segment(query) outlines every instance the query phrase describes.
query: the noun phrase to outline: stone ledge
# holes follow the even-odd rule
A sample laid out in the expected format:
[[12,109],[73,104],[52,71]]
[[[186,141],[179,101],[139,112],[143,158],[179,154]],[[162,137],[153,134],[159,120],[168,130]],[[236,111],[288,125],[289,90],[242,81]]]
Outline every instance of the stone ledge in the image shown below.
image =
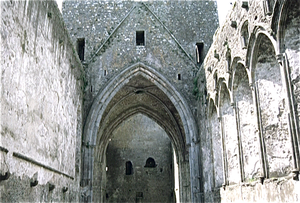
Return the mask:
[[49,170],[53,172],[57,173],[61,175],[63,175],[73,180],[74,180],[74,177],[71,176],[63,172],[57,170],[49,166],[43,164],[33,159],[16,152],[13,152],[13,156],[26,161],[39,166]]

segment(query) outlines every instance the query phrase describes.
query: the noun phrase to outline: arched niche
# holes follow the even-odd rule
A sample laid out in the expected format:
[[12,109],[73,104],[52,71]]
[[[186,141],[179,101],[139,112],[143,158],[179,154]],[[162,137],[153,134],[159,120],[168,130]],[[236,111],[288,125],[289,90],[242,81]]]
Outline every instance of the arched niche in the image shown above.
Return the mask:
[[[299,62],[300,55],[299,42],[300,44],[299,32],[300,16],[300,12],[299,5],[300,7],[300,2],[296,0],[286,0],[282,7],[279,26],[279,44],[280,52],[286,54],[288,70],[289,75],[291,82],[293,98],[295,115],[295,123],[298,123],[298,137],[300,132],[299,126],[300,114],[300,97],[296,95],[300,93],[296,91],[300,89],[300,60]],[[298,140],[298,145],[300,144],[300,140]]]
[[236,116],[238,127],[238,132],[240,137],[240,141],[242,148],[242,161],[243,161],[242,165],[244,174],[243,175],[244,181],[249,181],[258,178],[259,174],[260,164],[258,134],[256,130],[256,126],[255,109],[253,102],[252,91],[250,87],[248,73],[246,69],[242,63],[237,63],[235,67],[233,79],[233,87],[232,87],[235,104],[236,112]]
[[[170,138],[174,148],[179,168],[179,177],[180,201],[189,201],[195,197],[191,195],[195,187],[193,185],[197,184],[192,177],[199,176],[199,168],[194,168],[199,166],[197,150],[192,150],[191,140],[197,138],[196,127],[194,119],[187,103],[175,88],[170,84],[166,78],[152,68],[141,63],[138,63],[125,69],[108,83],[104,89],[100,91],[95,99],[91,108],[84,128],[83,167],[83,173],[82,180],[83,186],[91,185],[91,189],[86,193],[91,197],[93,197],[93,201],[99,201],[105,197],[103,193],[105,186],[105,153],[112,132],[120,123],[136,113],[141,113],[146,115],[160,125],[166,132]],[[184,185],[189,185],[189,187],[184,187]],[[193,164],[189,163],[191,159]]]
[[125,164],[125,169],[126,167],[125,172],[125,174],[128,175],[132,175],[133,173],[133,166],[131,161],[127,161]]
[[218,117],[217,109],[212,99],[210,99],[209,104],[209,108],[208,112],[209,112],[208,116],[209,124],[209,132],[211,139],[211,147],[212,145],[211,152],[213,160],[213,170],[214,188],[220,188],[224,182],[223,162],[222,151],[223,147],[222,146],[222,142],[220,130],[220,123]]
[[268,36],[262,33],[258,33],[252,56],[252,72],[257,92],[256,95],[259,107],[257,112],[260,116],[259,123],[262,127],[261,132],[264,140],[266,155],[266,164],[267,166],[266,177],[273,177],[284,176],[291,172],[292,159],[288,157],[292,157],[291,142],[288,130],[288,123],[285,94],[286,94],[282,85],[280,67],[276,59],[275,49],[271,40]]
[[226,160],[227,164],[225,167],[226,174],[226,178],[225,184],[237,184],[240,180],[239,154],[239,149],[237,137],[236,121],[233,109],[231,105],[231,100],[229,91],[225,82],[220,82],[219,95],[219,107],[221,122],[221,131],[224,142],[224,155],[223,155]]
[[155,168],[157,164],[156,163],[154,159],[155,158],[149,157],[146,161],[146,163],[144,167],[153,168]]

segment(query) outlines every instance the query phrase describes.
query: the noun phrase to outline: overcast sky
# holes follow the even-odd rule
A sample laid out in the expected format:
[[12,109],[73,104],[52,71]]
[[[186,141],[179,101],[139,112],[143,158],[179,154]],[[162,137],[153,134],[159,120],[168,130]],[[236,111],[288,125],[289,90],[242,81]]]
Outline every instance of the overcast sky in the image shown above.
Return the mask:
[[[217,0],[218,9],[219,13],[219,24],[221,25],[224,21],[228,12],[232,7],[232,2],[233,4],[234,0]],[[56,0],[61,11],[62,4],[62,0]]]

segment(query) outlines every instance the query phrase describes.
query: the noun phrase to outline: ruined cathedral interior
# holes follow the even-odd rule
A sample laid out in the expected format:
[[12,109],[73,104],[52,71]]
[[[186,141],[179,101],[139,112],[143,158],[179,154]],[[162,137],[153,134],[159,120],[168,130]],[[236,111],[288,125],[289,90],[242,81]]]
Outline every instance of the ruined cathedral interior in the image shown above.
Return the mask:
[[217,2],[212,0],[163,0],[159,1],[111,0],[64,1],[61,13],[55,0],[35,1],[1,0],[1,57],[0,182],[0,202],[192,202],[196,203],[229,202],[300,202],[300,185],[299,181],[300,159],[300,6],[300,0],[236,0],[223,23],[219,24]]

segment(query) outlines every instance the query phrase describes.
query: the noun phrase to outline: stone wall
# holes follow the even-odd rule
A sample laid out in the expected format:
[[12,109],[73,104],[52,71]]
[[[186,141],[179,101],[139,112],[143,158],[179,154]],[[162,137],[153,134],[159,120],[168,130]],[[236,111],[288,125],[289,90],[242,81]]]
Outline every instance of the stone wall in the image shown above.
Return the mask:
[[[89,80],[88,88],[86,90],[86,101],[87,111],[91,102],[108,81],[123,70],[133,64],[141,62],[152,67],[167,77],[174,87],[183,94],[190,104],[194,105],[194,97],[192,93],[194,87],[192,78],[199,67],[196,62],[196,53],[195,46],[197,42],[204,42],[203,55],[205,56],[212,42],[212,36],[218,25],[217,16],[216,5],[214,1],[150,1],[143,2],[127,1],[109,1],[66,1],[63,5],[63,16],[74,43],[81,38],[85,38],[85,53],[84,62]],[[145,33],[145,46],[136,46],[136,31],[143,30]]]
[[[106,127],[122,118],[125,114],[131,111],[145,111],[159,122],[164,124],[170,122],[176,127],[169,128],[166,124],[163,128],[169,133],[179,159],[181,201],[194,201],[199,202],[203,194],[203,185],[208,184],[205,178],[209,176],[209,170],[206,162],[211,160],[204,159],[203,167],[207,167],[207,173],[204,177],[200,176],[202,167],[199,153],[209,154],[209,150],[199,152],[199,135],[206,136],[202,129],[206,129],[205,110],[201,106],[197,107],[196,98],[201,96],[196,86],[197,82],[205,93],[205,80],[194,81],[193,79],[201,65],[212,41],[212,37],[218,25],[215,1],[69,1],[65,1],[63,5],[63,16],[73,41],[76,44],[78,40],[85,41],[83,62],[88,80],[88,84],[85,90],[84,112],[86,117],[84,139],[85,145],[84,185],[87,195],[86,200],[92,196],[92,190],[102,191],[105,189],[102,180],[104,176],[104,170],[102,157],[104,146],[109,136]],[[145,39],[143,45],[136,45],[137,31],[144,31]],[[199,112],[198,129],[193,118]],[[198,43],[199,53],[199,60],[197,64],[196,43]],[[120,106],[121,102],[126,106],[117,108],[113,106]],[[163,113],[167,109],[167,114]],[[169,119],[164,119],[167,115]],[[89,147],[91,144],[94,148]]]
[[[174,202],[175,197],[174,188],[174,174],[173,153],[170,139],[166,133],[156,122],[141,114],[136,114],[126,120],[117,127],[113,133],[106,152],[106,162],[107,170],[106,174],[107,178],[106,187],[106,202],[134,202],[138,201],[145,202]],[[146,162],[152,158],[156,163],[152,165]],[[128,161],[133,165],[125,166]]]
[[[207,95],[205,103],[201,97],[197,108],[201,108],[203,103],[207,106],[208,129],[201,135],[202,152],[213,149],[210,156],[211,164],[203,168],[203,173],[210,184],[204,185],[206,201],[218,201],[220,194],[222,202],[256,202],[264,201],[273,202],[278,201],[282,202],[286,201],[299,202],[299,123],[297,82],[299,61],[299,38],[295,27],[299,21],[299,2],[293,1],[237,1],[224,24],[217,30],[214,36],[214,41],[205,60],[201,70],[197,75],[197,81],[202,80],[204,70],[207,87]],[[204,88],[197,84],[201,94],[205,93]]]
[[82,120],[83,78],[84,74],[82,66],[63,22],[61,14],[54,1],[1,1],[1,141],[1,163],[0,167],[1,173],[0,188],[1,202],[40,201],[79,201],[79,185],[80,177]]

